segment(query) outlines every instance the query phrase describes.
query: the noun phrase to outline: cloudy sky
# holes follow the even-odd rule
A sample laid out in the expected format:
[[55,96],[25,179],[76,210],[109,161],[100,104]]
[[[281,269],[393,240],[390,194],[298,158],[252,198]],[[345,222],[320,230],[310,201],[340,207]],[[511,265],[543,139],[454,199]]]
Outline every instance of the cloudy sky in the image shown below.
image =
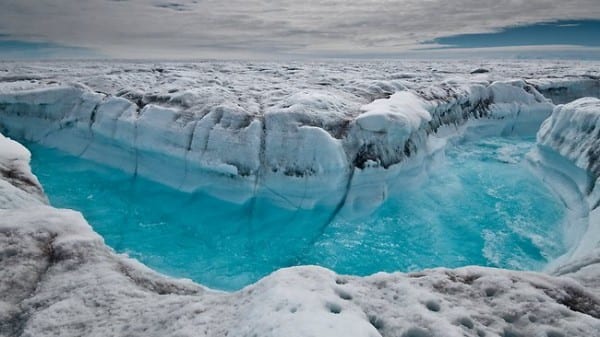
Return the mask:
[[366,58],[483,55],[514,57],[567,56],[587,58],[600,58],[600,0],[575,0],[565,1],[531,0],[314,0],[81,0],[0,0],[0,58],[26,58],[79,57],[173,59],[216,58],[258,58],[357,57]]

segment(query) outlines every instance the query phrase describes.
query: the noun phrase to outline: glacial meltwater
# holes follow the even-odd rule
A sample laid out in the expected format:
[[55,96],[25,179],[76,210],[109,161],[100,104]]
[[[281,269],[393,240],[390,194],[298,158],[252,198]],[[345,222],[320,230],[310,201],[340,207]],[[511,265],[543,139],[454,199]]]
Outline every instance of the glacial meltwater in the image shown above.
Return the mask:
[[490,138],[448,147],[444,160],[431,170],[431,176],[420,185],[408,184],[405,190],[398,191],[370,215],[355,219],[337,217],[331,220],[332,209],[295,210],[281,209],[264,200],[255,200],[243,205],[231,204],[200,193],[183,193],[144,179],[54,150],[31,144],[33,170],[43,185],[52,205],[81,211],[97,232],[118,252],[126,253],[156,270],[172,276],[190,278],[206,286],[226,290],[235,290],[251,283],[279,268],[298,265],[317,264],[347,274],[366,275],[380,271],[410,271],[439,266],[452,267],[475,265],[534,270],[540,269],[549,261],[564,253],[563,232],[564,208],[527,166],[524,157],[534,144],[534,139],[510,138]]

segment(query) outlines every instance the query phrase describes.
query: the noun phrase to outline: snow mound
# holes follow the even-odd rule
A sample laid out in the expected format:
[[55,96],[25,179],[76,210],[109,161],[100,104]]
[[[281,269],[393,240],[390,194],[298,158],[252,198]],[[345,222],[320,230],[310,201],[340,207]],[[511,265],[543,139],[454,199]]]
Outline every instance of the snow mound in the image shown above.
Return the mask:
[[0,262],[0,320],[3,334],[10,336],[95,336],[118,335],[139,336],[156,335],[196,336],[199,332],[210,336],[245,335],[276,336],[451,336],[512,335],[593,336],[600,328],[600,298],[571,278],[475,267],[455,269],[438,269],[408,274],[397,273],[391,274],[381,273],[365,278],[339,275],[322,268],[311,266],[283,269],[244,289],[230,294],[210,291],[187,280],[175,280],[156,274],[135,261],[111,251],[78,213],[39,205],[32,205],[24,209],[2,210],[0,220],[0,248],[4,257]]
[[8,209],[21,207],[36,201],[48,202],[38,180],[32,173],[29,164],[31,155],[29,151],[19,143],[0,134],[0,190],[4,191],[0,195],[0,209]]
[[426,103],[417,96],[409,92],[399,92],[394,94],[388,99],[378,99],[360,108],[364,112],[356,118],[356,123],[365,130],[376,132],[389,132],[388,127],[393,124],[398,129],[393,131],[400,133],[399,137],[407,139],[410,134],[420,128],[427,122],[431,120],[430,112],[425,109]]

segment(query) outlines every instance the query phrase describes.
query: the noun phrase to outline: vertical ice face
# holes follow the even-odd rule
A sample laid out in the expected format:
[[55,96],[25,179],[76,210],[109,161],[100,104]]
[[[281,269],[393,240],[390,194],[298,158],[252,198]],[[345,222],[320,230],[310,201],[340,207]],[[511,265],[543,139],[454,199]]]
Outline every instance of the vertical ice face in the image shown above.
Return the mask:
[[[597,184],[600,174],[600,99],[588,97],[580,99],[564,105],[560,105],[555,108],[553,114],[542,124],[538,133],[538,144],[543,149],[548,149],[556,152],[582,171],[584,176],[579,179],[579,189],[582,194],[590,196],[590,210],[596,209],[600,201]],[[575,178],[575,173],[567,174]]]
[[[390,182],[403,170],[413,170],[433,155],[448,137],[523,134],[533,134],[552,109],[554,105],[537,91],[564,86],[569,89],[569,97],[593,91],[595,82],[591,78],[542,80],[506,80],[496,73],[472,74],[465,68],[463,73],[425,71],[413,65],[413,74],[400,74],[395,66],[383,63],[370,65],[322,64],[290,68],[276,65],[208,64],[166,64],[159,70],[144,64],[99,65],[95,68],[73,66],[71,72],[60,73],[47,69],[49,73],[37,80],[2,82],[0,86],[0,125],[9,135],[61,149],[185,191],[205,190],[219,197],[242,203],[258,195],[274,199],[293,208],[310,208],[322,203],[338,206],[345,200],[351,202],[354,197],[383,201],[388,194]],[[368,181],[378,187],[355,194],[350,188]],[[502,72],[516,72],[506,66]]]
[[588,97],[579,99],[564,105],[558,105],[552,114],[541,126],[537,135],[538,150],[531,152],[530,158],[541,170],[544,180],[561,196],[568,212],[572,214],[565,230],[566,236],[571,242],[573,249],[560,261],[554,264],[560,274],[581,268],[587,262],[581,262],[595,259],[599,248],[600,222],[600,188],[598,183],[600,178],[600,99]]
[[579,167],[589,172],[595,178],[600,177],[600,99],[588,97],[576,100],[567,104],[557,106],[552,115],[542,125],[538,134],[538,138],[539,144],[553,149],[576,164]]
[[552,100],[556,104],[563,104],[568,103],[580,98],[587,97],[600,97],[600,77],[593,75],[588,75],[581,78],[559,79],[534,80],[530,82],[546,97]]

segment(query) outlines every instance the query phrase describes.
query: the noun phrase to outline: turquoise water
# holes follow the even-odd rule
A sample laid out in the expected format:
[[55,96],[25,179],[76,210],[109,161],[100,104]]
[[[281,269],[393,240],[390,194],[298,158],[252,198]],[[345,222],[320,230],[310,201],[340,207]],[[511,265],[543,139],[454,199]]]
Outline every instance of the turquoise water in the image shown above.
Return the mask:
[[533,139],[491,138],[459,145],[446,149],[445,160],[433,170],[431,178],[420,186],[399,191],[372,214],[359,219],[346,219],[339,217],[328,223],[331,210],[323,209],[292,211],[278,208],[263,200],[255,200],[244,205],[230,204],[202,194],[181,193],[141,178],[133,178],[128,174],[37,145],[31,145],[33,170],[42,183],[53,205],[81,211],[92,225],[116,251],[128,253],[154,269],[172,276],[190,278],[210,287],[226,290],[235,290],[251,283],[279,268],[305,264],[316,264],[330,268],[340,273],[366,275],[380,271],[409,271],[438,266],[455,267],[474,264],[515,269],[538,269],[565,251],[561,222],[564,216],[563,206],[528,169],[522,160],[533,144]]

